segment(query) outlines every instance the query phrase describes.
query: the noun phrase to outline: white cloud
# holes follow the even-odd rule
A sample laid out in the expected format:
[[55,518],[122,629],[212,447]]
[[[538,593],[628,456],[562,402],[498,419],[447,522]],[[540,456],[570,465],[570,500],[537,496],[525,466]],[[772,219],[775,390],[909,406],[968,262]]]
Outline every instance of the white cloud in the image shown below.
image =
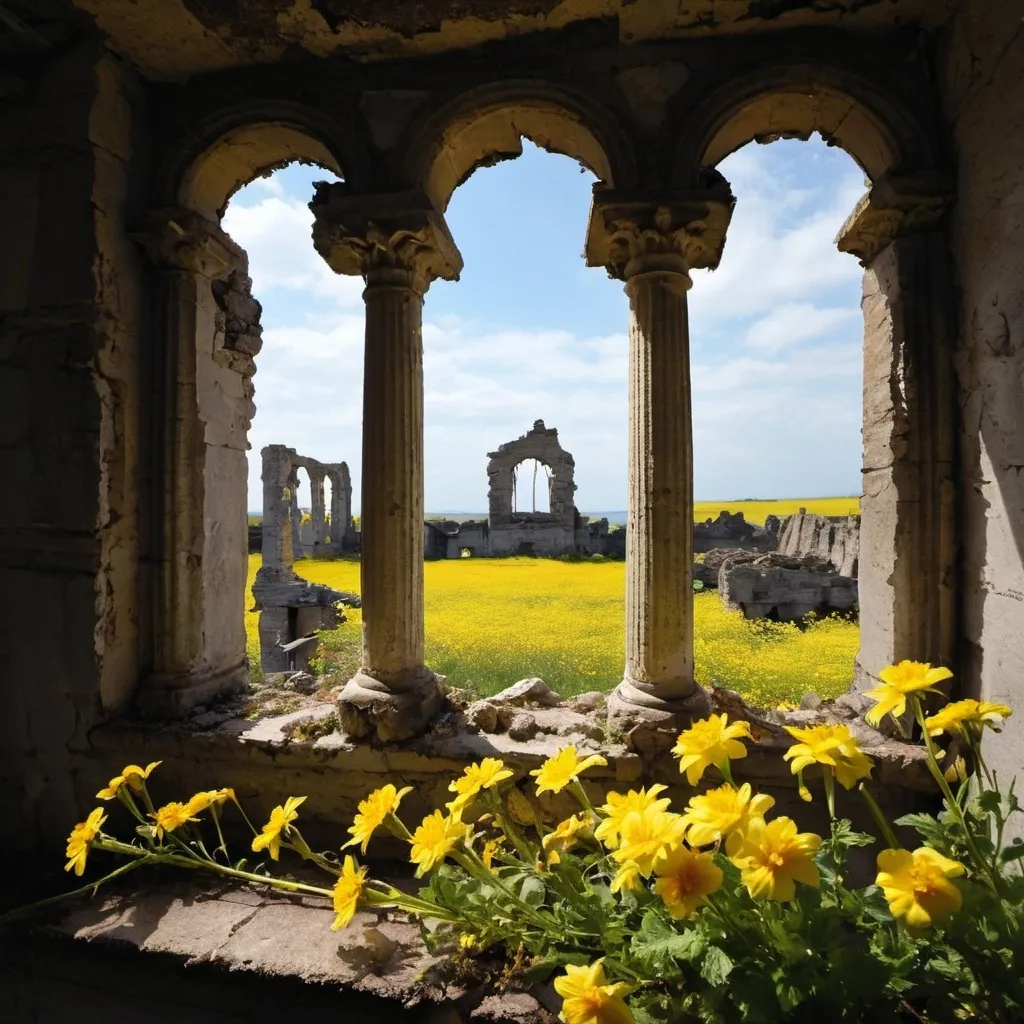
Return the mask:
[[[857,169],[818,183],[765,176],[764,150],[753,146],[730,157],[725,171],[739,197],[720,271],[696,273],[690,299],[696,494],[701,499],[841,493],[856,490],[859,459],[861,344],[857,296],[861,271],[853,257],[836,252],[832,239],[864,188]],[[426,500],[429,511],[485,511],[487,452],[528,430],[537,417],[556,427],[576,462],[577,504],[583,510],[623,508],[626,483],[628,347],[627,322],[599,325],[603,333],[496,325],[486,322],[486,304],[476,297],[480,320],[426,314],[424,329]],[[283,442],[321,460],[349,462],[358,507],[361,449],[363,328],[361,280],[334,275],[311,247],[311,212],[272,178],[253,183],[260,191],[228,209],[224,226],[249,252],[255,294],[265,304],[267,329],[255,381],[258,412],[251,433],[250,506],[260,506],[259,447]],[[529,253],[496,253],[473,258],[529,258]]]
[[808,302],[786,304],[775,309],[751,325],[742,339],[747,347],[771,354],[851,325],[859,321],[859,311],[850,307],[832,308],[819,308]]
[[[361,307],[362,282],[361,278],[335,274],[313,248],[311,235],[313,218],[307,204],[296,198],[272,194],[251,205],[230,204],[222,222],[223,227],[248,254],[254,293],[258,297],[278,288],[330,300],[345,308]],[[266,187],[264,179],[256,179],[260,186]]]

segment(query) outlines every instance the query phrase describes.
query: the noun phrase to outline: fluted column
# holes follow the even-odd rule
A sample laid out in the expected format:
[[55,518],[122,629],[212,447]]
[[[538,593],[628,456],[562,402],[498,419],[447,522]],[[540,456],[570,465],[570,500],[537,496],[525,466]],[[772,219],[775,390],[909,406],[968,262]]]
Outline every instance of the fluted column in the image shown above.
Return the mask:
[[404,739],[423,729],[439,708],[443,699],[439,680],[424,663],[423,574],[423,532],[424,528],[422,304],[429,282],[438,277],[457,278],[462,261],[442,219],[426,199],[416,193],[373,197],[346,195],[343,187],[322,187],[311,206],[315,214],[314,244],[336,272],[362,274],[366,283],[363,441],[361,590],[363,623],[362,667],[339,696],[339,712],[344,730],[356,736],[375,732],[381,740]]
[[717,266],[733,200],[727,188],[710,194],[645,197],[596,189],[586,247],[588,264],[605,266],[611,276],[624,281],[630,304],[629,359],[629,438],[626,611],[626,662],[623,681],[609,699],[609,713],[625,729],[639,724],[675,727],[707,712],[708,698],[694,680],[692,570],[693,548],[693,490],[691,398],[687,304],[691,268]]
[[316,554],[322,549],[326,540],[325,529],[325,519],[324,474],[323,470],[318,469],[309,471],[311,495],[311,523],[313,538],[313,550]]

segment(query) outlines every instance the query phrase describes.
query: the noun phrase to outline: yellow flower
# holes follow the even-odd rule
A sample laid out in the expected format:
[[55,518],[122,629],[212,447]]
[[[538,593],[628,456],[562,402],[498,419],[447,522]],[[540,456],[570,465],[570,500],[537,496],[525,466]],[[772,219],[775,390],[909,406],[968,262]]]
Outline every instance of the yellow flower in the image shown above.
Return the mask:
[[823,771],[829,771],[846,789],[850,789],[860,780],[869,777],[874,762],[862,752],[851,732],[845,724],[832,725],[822,724],[805,728],[785,727],[787,732],[799,742],[792,744],[783,756],[787,760],[792,759],[791,770],[799,777],[802,794],[804,789],[802,774],[807,767],[816,764],[823,765]]
[[944,732],[953,735],[962,735],[965,731],[979,734],[986,725],[995,728],[1001,725],[1012,713],[1010,708],[1006,705],[970,699],[965,699],[947,705],[934,715],[926,719],[925,724],[931,736],[938,736]]
[[952,672],[946,667],[931,668],[931,664],[905,660],[887,667],[878,672],[882,682],[864,695],[877,702],[865,715],[865,719],[871,726],[878,726],[884,716],[891,713],[896,719],[906,712],[906,699],[908,694],[932,691],[937,683],[952,677]]
[[472,933],[461,933],[459,936],[459,942],[460,948],[468,951],[475,947],[478,941],[478,936]]
[[875,882],[883,892],[894,918],[904,918],[910,928],[923,928],[959,909],[962,902],[962,895],[957,885],[948,879],[964,874],[964,866],[927,847],[922,847],[912,852],[892,849],[881,851],[877,856],[878,874]]
[[685,918],[693,916],[701,905],[706,901],[709,894],[714,892],[723,884],[723,872],[713,861],[712,854],[695,852],[683,846],[678,846],[671,849],[654,871],[658,877],[654,885],[654,892],[661,897],[669,913],[675,918]]
[[125,767],[120,775],[110,780],[108,786],[97,793],[97,798],[107,800],[114,798],[121,787],[126,783],[135,791],[141,791],[143,780],[147,779],[152,771],[163,762],[157,761],[151,763],[144,769],[137,765],[131,764]]
[[251,847],[254,852],[259,852],[268,848],[271,859],[275,861],[279,859],[281,836],[291,830],[291,824],[298,816],[297,809],[307,798],[303,797],[288,797],[283,806],[279,805],[272,810],[269,821],[262,828],[261,835],[254,838]]
[[220,790],[202,791],[192,796],[188,802],[187,807],[190,815],[195,815],[207,809],[212,805],[218,805],[223,803],[227,800],[236,798],[233,789],[225,788]]
[[522,825],[529,825],[534,823],[534,813],[533,808],[526,796],[517,787],[511,787],[507,794],[507,802],[510,815],[515,823]]
[[450,783],[449,790],[457,794],[457,798],[447,806],[452,810],[461,810],[475,796],[483,790],[490,789],[506,779],[512,778],[514,774],[500,759],[487,757],[480,762],[468,766],[461,777]]
[[710,844],[735,832],[745,830],[751,819],[764,816],[775,802],[773,797],[759,794],[754,797],[750,783],[744,783],[739,789],[727,784],[691,798],[683,815],[683,820],[688,827],[687,842],[693,846],[702,846]]
[[393,784],[388,784],[371,793],[358,804],[358,813],[354,816],[353,824],[348,830],[353,837],[340,848],[344,849],[355,844],[361,844],[361,852],[365,855],[370,838],[375,830],[382,825],[388,816],[396,813],[402,798],[411,791],[413,787],[405,787],[399,792]]
[[363,867],[357,867],[354,857],[346,854],[341,873],[334,886],[332,897],[336,917],[331,927],[335,931],[348,925],[352,919],[364,892],[367,869]]
[[433,814],[423,819],[421,824],[412,835],[410,861],[417,865],[416,877],[420,877],[442,862],[454,848],[456,843],[466,838],[470,827],[462,821],[458,814],[443,815],[440,810],[435,810]]
[[481,852],[481,860],[487,870],[491,870],[491,866],[495,855],[500,851],[502,843],[505,837],[503,835],[487,841],[484,845]]
[[163,835],[174,831],[191,821],[196,821],[189,804],[174,801],[166,804],[159,808],[151,816],[155,821],[154,831],[157,839],[162,839]]
[[560,1017],[566,1024],[634,1024],[634,1019],[623,998],[632,990],[626,983],[608,984],[601,961],[589,966],[566,965],[565,975],[554,979],[554,988],[563,1001]]
[[85,821],[75,825],[67,840],[66,855],[68,859],[65,867],[66,871],[74,870],[76,876],[81,876],[85,868],[89,847],[99,832],[107,817],[104,813],[102,808],[96,808],[89,815]]
[[626,816],[622,823],[619,846],[612,855],[616,862],[634,861],[643,877],[647,877],[667,855],[670,848],[681,843],[687,826],[680,815],[650,808],[644,812],[632,812]]
[[946,768],[943,774],[945,779],[951,783],[959,782],[963,783],[967,781],[968,773],[965,760],[962,755],[958,755],[950,766]]
[[542,842],[543,851],[547,856],[547,867],[560,862],[560,854],[570,851],[579,841],[579,833],[586,831],[592,826],[589,815],[580,813],[561,822],[554,830],[543,837]]
[[613,791],[607,794],[607,802],[599,809],[605,816],[595,830],[595,837],[611,850],[617,848],[623,819],[631,812],[643,812],[650,808],[661,811],[667,810],[670,804],[669,798],[657,798],[659,794],[668,787],[660,784],[654,784],[649,789],[631,790],[624,796]]
[[610,892],[615,893],[621,889],[634,890],[642,888],[639,866],[633,861],[625,861],[618,869],[610,885]]
[[607,765],[606,759],[599,755],[590,755],[580,761],[574,745],[569,745],[559,750],[553,757],[546,760],[540,768],[529,773],[537,779],[536,791],[538,795],[546,791],[559,792],[589,767]]
[[815,887],[819,885],[819,872],[812,859],[822,843],[820,837],[812,833],[798,833],[795,822],[787,817],[781,817],[766,824],[763,818],[754,818],[744,833],[734,832],[727,841],[727,849],[730,859],[741,871],[742,880],[752,898],[787,901],[795,898],[795,881]]
[[739,721],[729,725],[727,714],[713,715],[696,722],[687,730],[680,734],[673,752],[680,759],[680,772],[685,772],[689,785],[696,785],[708,766],[714,765],[726,775],[730,759],[746,757],[746,748],[740,738],[751,738],[750,725],[745,721]]

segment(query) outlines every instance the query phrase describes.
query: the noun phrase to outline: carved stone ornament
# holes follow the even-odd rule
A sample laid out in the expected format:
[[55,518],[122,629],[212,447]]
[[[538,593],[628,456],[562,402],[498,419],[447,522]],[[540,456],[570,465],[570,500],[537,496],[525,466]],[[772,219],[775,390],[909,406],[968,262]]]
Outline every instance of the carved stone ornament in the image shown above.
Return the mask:
[[245,268],[247,263],[245,254],[220,227],[193,210],[181,209],[162,209],[150,212],[142,230],[132,233],[133,239],[142,246],[149,260],[157,266],[189,272],[211,278],[223,277],[238,268]]
[[930,228],[938,222],[952,199],[951,190],[944,182],[936,180],[882,179],[861,198],[837,235],[835,242],[840,251],[851,253],[857,257],[863,266],[868,267],[884,248],[897,238]]
[[412,275],[423,291],[435,278],[457,280],[464,263],[442,217],[423,193],[410,192],[373,195],[350,194],[343,188],[329,185],[319,188],[310,207],[314,214],[313,239],[315,248],[336,273],[363,276],[371,284],[374,277],[387,279],[391,270]]
[[667,191],[650,194],[617,191],[596,186],[594,192],[585,247],[587,266],[606,266],[610,277],[626,280],[638,273],[672,272],[684,275],[691,269],[716,268],[720,260],[735,199],[727,186],[708,190],[684,192]]

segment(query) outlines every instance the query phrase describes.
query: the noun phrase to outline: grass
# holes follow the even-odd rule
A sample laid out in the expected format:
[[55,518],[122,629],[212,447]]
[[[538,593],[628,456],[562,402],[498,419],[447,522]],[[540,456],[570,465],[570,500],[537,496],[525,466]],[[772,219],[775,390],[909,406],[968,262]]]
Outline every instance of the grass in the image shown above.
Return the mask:
[[[623,562],[571,563],[545,559],[509,558],[426,562],[427,663],[451,684],[489,695],[526,676],[540,676],[565,697],[590,690],[608,690],[620,681],[624,657],[624,566]],[[802,629],[794,625],[745,620],[740,613],[727,612],[715,591],[694,595],[696,673],[700,682],[733,688],[761,707],[796,701],[808,690],[826,698],[836,696],[849,686],[860,633],[856,624],[831,617]],[[349,621],[323,637],[324,669],[341,682],[359,666],[359,611],[346,610]],[[304,578],[345,590],[359,590],[359,562],[300,560],[295,568]],[[258,665],[257,615],[246,613],[250,662]],[[258,554],[250,557],[250,585],[260,562]]]

